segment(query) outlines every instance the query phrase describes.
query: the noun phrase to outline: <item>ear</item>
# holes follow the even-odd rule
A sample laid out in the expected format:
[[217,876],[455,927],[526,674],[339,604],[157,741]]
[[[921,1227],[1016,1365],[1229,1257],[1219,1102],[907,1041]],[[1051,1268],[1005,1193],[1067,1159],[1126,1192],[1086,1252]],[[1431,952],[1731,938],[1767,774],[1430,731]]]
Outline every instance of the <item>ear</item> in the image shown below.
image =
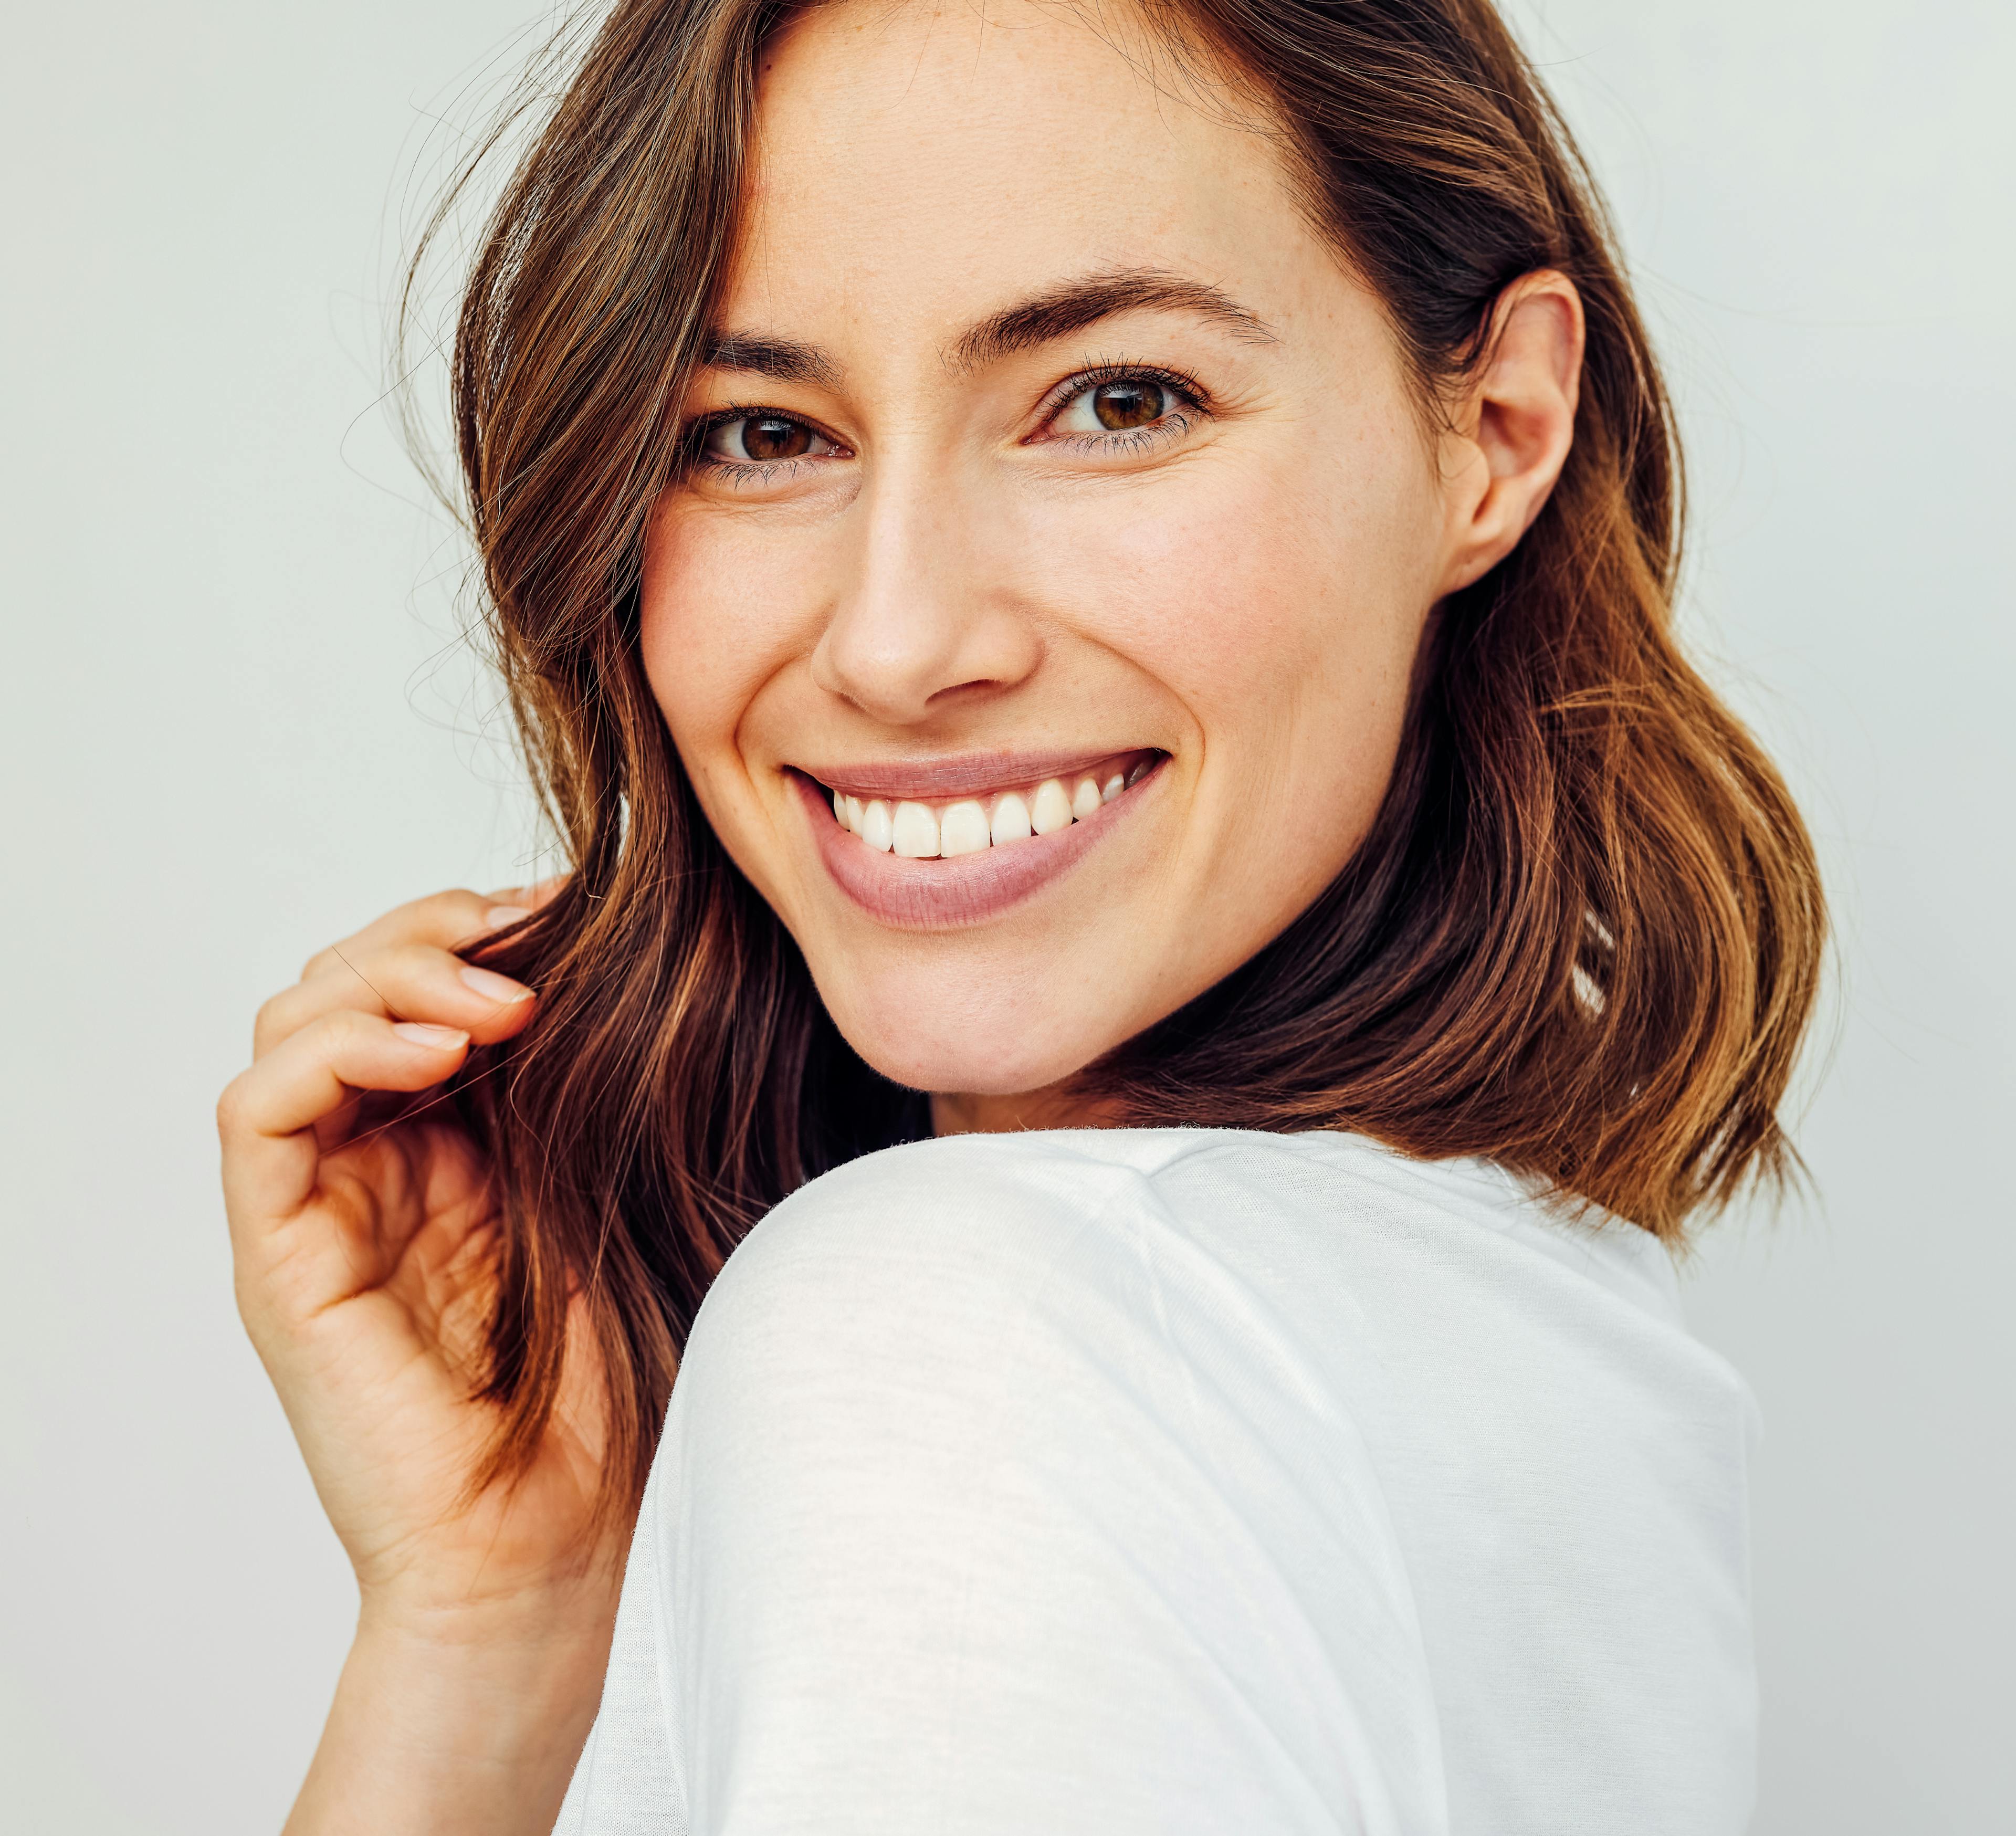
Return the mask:
[[1543,508],[1561,473],[1572,441],[1585,340],[1584,313],[1578,290],[1564,275],[1547,269],[1526,275],[1504,290],[1492,311],[1484,363],[1470,382],[1443,442],[1447,545],[1442,595],[1478,580],[1512,549]]

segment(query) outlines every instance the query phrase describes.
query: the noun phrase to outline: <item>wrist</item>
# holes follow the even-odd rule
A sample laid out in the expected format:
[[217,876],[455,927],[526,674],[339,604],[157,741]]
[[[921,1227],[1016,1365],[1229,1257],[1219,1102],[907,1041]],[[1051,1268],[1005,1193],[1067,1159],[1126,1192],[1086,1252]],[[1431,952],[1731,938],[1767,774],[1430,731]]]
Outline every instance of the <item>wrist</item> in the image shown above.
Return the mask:
[[462,1593],[446,1597],[434,1590],[398,1586],[362,1586],[355,1643],[403,1651],[415,1662],[512,1665],[532,1661],[538,1655],[556,1656],[575,1647],[606,1649],[621,1582],[620,1567],[600,1563],[595,1569],[567,1579],[492,1595]]
[[397,1834],[549,1831],[596,1708],[613,1628],[614,1590],[584,1587],[455,1607],[367,1599],[322,1740],[287,1828],[289,1836],[332,1836],[337,1831]]
[[413,1697],[437,1697],[445,1712],[465,1704],[466,1719],[481,1719],[504,1731],[519,1721],[538,1722],[561,1700],[599,1692],[613,1631],[613,1600],[607,1612],[595,1610],[596,1603],[575,1602],[575,1611],[534,1611],[528,1606],[504,1612],[494,1606],[464,1612],[436,1611],[423,1615],[362,1611],[344,1674],[347,1680],[353,1669],[370,1679],[375,1690],[394,1689]]

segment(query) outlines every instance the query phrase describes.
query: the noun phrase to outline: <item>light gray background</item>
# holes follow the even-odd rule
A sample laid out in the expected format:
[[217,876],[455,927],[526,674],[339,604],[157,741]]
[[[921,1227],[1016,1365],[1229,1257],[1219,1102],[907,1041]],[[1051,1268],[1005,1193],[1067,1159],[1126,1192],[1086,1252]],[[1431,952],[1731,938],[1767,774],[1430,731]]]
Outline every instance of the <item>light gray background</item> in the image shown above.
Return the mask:
[[[348,1575],[232,1310],[209,1112],[244,1053],[253,1009],[319,944],[421,890],[518,879],[531,837],[481,682],[453,641],[454,542],[413,484],[376,405],[382,308],[415,171],[423,183],[532,15],[508,0],[59,7],[9,0],[0,92],[5,211],[0,687],[5,765],[0,1286],[0,1827],[40,1832],[239,1832],[275,1827],[313,1743],[353,1611]],[[1608,186],[1679,389],[1696,470],[1689,628],[1784,763],[1818,832],[1840,920],[1840,986],[1798,1124],[1820,1201],[1717,1229],[1690,1276],[1694,1317],[1754,1383],[1769,1424],[1756,1484],[1756,1572],[1766,1719],[1762,1832],[1877,1836],[2016,1828],[2011,1289],[2011,665],[2016,181],[2016,11],[1999,0],[1535,1],[1518,14]]]

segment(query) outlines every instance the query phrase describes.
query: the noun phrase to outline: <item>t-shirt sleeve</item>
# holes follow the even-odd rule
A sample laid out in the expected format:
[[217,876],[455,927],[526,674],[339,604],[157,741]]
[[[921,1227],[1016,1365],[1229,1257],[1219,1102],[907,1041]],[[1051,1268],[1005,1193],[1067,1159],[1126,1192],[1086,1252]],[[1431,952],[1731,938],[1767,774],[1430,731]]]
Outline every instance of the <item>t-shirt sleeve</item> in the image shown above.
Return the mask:
[[560,1827],[585,1836],[647,1828],[721,1836],[952,1836],[1254,1831],[1428,1836],[1447,1827],[1435,1715],[1414,1607],[1375,1471],[1335,1383],[1303,1366],[1258,1298],[1166,1211],[1151,1180],[1129,1169],[963,1138],[877,1155],[819,1182],[775,1211],[734,1255],[696,1323],[635,1543],[603,1705]]

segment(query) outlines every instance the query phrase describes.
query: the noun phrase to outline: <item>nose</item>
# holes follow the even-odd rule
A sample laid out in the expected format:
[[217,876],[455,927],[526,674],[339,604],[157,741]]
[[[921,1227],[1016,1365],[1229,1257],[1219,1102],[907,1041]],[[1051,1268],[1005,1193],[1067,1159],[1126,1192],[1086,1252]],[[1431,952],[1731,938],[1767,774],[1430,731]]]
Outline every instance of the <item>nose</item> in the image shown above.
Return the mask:
[[1041,632],[1012,589],[1013,567],[995,564],[984,503],[927,464],[880,467],[855,505],[855,538],[830,618],[812,652],[811,668],[815,684],[889,726],[915,726],[1016,686],[1034,673],[1043,654]]

